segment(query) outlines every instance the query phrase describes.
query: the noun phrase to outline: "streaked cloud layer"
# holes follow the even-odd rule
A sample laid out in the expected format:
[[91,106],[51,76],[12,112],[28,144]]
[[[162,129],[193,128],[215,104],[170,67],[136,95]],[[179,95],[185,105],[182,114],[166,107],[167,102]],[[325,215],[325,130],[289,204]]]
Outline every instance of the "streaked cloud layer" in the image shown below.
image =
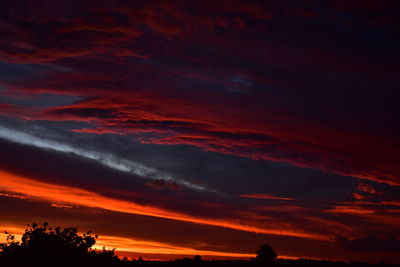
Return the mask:
[[[397,1],[379,1],[284,1],[97,1],[95,6],[87,1],[41,1],[33,3],[29,1],[5,1],[0,14],[0,203],[2,227],[18,227],[33,220],[53,220],[57,223],[70,223],[104,233],[104,241],[128,253],[141,252],[151,257],[162,258],[162,254],[199,254],[218,257],[250,257],[259,243],[268,242],[286,257],[307,257],[338,259],[382,260],[399,251],[387,243],[397,244],[399,238],[400,182],[399,115],[397,99],[399,85],[398,68],[400,38],[398,34]],[[133,229],[119,224],[122,218],[139,228]],[[95,218],[110,217],[103,224]],[[363,242],[377,246],[358,247]],[[217,234],[213,241],[205,237]]]

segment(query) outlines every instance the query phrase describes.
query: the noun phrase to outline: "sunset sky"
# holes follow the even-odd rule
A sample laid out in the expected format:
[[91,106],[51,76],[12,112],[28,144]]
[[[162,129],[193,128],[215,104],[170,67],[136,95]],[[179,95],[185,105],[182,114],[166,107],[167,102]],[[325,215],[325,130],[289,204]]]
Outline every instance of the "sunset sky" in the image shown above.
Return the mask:
[[251,258],[260,244],[269,243],[282,258],[299,258],[400,262],[400,49],[400,1],[341,0],[271,0],[170,0],[166,1],[100,0],[3,0],[0,6],[0,231],[8,230],[18,235],[28,223],[49,221],[50,225],[74,226],[83,231],[91,230],[100,235],[98,245],[116,249],[120,255],[150,259],[171,259],[198,254],[210,259]]

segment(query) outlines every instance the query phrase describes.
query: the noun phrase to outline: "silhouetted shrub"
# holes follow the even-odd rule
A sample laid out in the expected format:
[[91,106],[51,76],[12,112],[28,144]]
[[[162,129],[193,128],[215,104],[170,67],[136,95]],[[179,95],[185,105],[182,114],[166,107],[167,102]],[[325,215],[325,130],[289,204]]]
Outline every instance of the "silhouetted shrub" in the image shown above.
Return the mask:
[[197,262],[201,262],[202,260],[201,256],[200,255],[196,255],[193,257],[193,261]]
[[179,259],[175,260],[174,263],[179,266],[197,266],[202,264],[202,259],[200,255],[196,255],[192,258],[186,257]]
[[271,246],[267,244],[262,244],[256,252],[256,260],[257,262],[268,263],[274,262],[277,258],[277,254],[276,253]]
[[34,223],[28,226],[21,238],[21,242],[16,241],[13,235],[8,234],[6,242],[0,244],[0,259],[2,263],[21,264],[29,263],[30,266],[35,265],[41,265],[66,266],[64,265],[84,266],[96,264],[98,266],[106,266],[115,262],[119,261],[118,257],[114,254],[114,250],[104,250],[100,251],[92,250],[91,247],[95,244],[98,237],[90,232],[80,235],[76,228],[50,228],[46,222],[41,226]]

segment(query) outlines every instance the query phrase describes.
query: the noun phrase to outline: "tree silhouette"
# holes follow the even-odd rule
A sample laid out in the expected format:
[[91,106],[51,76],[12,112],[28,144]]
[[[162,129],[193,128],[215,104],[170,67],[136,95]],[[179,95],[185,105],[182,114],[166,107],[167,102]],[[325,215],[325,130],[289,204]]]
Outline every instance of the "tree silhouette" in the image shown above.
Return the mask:
[[197,262],[201,262],[202,260],[201,256],[200,255],[196,255],[193,257],[193,261]]
[[267,244],[262,244],[264,245],[260,245],[259,249],[256,252],[256,261],[266,263],[270,263],[275,261],[277,257],[277,255],[276,253],[271,246]]
[[114,254],[114,250],[104,250],[100,251],[92,250],[91,247],[96,243],[97,235],[92,235],[91,231],[80,235],[76,228],[69,227],[61,229],[59,226],[53,229],[49,227],[47,222],[40,226],[34,223],[28,226],[21,238],[21,242],[16,241],[13,235],[6,233],[8,235],[5,243],[0,243],[0,258],[2,261],[22,264],[26,262],[49,265],[53,264],[58,266],[72,264],[80,266],[84,266],[86,262],[95,263],[100,263],[97,265],[101,265],[118,261],[118,257]]

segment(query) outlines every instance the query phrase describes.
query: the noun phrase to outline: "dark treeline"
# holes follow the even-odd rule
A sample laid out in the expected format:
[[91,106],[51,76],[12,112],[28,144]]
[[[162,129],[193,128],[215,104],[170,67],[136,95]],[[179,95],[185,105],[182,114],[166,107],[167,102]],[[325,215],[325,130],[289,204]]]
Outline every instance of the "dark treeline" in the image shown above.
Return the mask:
[[[283,260],[277,259],[277,255],[271,246],[267,244],[262,244],[256,252],[256,257],[251,260],[216,260],[210,261],[202,260],[200,256],[195,256],[191,258],[178,259],[174,261],[145,261],[140,258],[132,260],[125,258],[121,259],[116,255],[114,250],[95,250],[91,248],[96,242],[98,236],[88,232],[80,235],[76,228],[60,228],[62,227],[50,228],[46,222],[41,226],[34,223],[29,225],[22,236],[21,241],[16,241],[12,234],[6,233],[7,237],[6,242],[0,244],[0,266],[39,266],[43,267],[52,266],[121,266],[176,267],[191,266],[195,267],[240,266],[257,267],[261,266],[302,267],[324,267],[345,267],[382,266],[382,264],[372,264],[356,262],[347,263],[343,262],[300,260]],[[385,265],[388,266],[395,266],[399,267],[399,265]]]

